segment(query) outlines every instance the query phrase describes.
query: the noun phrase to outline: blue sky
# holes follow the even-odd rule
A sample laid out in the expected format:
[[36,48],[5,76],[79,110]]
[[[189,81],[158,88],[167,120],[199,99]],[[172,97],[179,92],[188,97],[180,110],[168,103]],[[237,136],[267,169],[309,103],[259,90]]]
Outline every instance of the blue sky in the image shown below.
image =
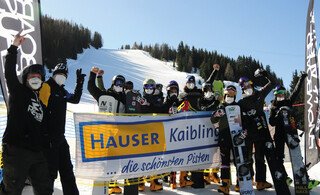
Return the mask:
[[[89,28],[92,32],[97,31],[102,35],[104,42],[104,48],[116,49],[125,44],[132,45],[135,41],[145,44],[166,43],[176,48],[180,41],[197,48],[204,48],[211,51],[216,50],[224,55],[235,58],[240,55],[251,56],[259,61],[264,65],[270,65],[272,70],[285,81],[285,86],[289,86],[292,78],[292,74],[295,69],[299,71],[304,70],[305,62],[305,40],[306,16],[308,5],[308,0],[247,0],[243,1],[235,0],[130,0],[41,0],[42,13],[47,14],[54,18],[65,19],[82,25]],[[316,25],[320,19],[316,13]],[[319,7],[318,1],[314,7]]]

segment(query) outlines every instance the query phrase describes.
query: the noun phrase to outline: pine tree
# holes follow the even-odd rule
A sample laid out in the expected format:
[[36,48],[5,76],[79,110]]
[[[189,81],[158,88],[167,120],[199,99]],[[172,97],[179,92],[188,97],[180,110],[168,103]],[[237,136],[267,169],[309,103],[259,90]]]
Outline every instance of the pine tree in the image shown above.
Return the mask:
[[[299,128],[302,129],[304,129],[304,106],[294,106],[293,114],[294,112],[295,114],[296,121],[299,125]],[[290,85],[290,93],[292,93],[299,79],[299,76],[297,70],[295,70],[293,74],[293,78]],[[302,86],[301,91],[300,91],[298,96],[294,104],[300,104],[304,102],[304,92],[305,86]]]
[[233,68],[230,63],[227,63],[226,70],[225,68],[224,78],[229,81],[235,81],[234,72]]

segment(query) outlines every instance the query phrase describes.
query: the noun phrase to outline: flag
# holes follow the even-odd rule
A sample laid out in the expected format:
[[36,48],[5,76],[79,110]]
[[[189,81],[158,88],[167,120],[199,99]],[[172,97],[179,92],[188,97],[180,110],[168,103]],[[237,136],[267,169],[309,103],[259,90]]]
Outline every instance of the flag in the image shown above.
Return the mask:
[[319,138],[320,117],[319,108],[319,69],[317,57],[316,44],[315,24],[314,11],[314,0],[310,0],[308,10],[307,16],[306,33],[306,44],[305,57],[306,55],[305,65],[308,76],[306,80],[306,84],[305,103],[304,102],[305,108],[304,118],[305,124],[305,160],[306,164],[310,164],[309,168],[316,164],[319,160],[319,150],[316,143]]
[[13,41],[15,36],[19,31],[23,29],[21,33],[25,37],[25,41],[22,47],[20,47],[20,51],[18,55],[18,61],[17,59],[18,66],[17,70],[19,74],[24,67],[31,64],[42,64],[42,51],[41,42],[40,7],[40,0],[24,0],[20,1],[12,0],[1,0],[0,3],[0,79],[3,98],[8,107],[8,99],[9,93],[7,87],[6,81],[4,77],[4,69],[5,57],[7,53],[7,48],[9,48]]

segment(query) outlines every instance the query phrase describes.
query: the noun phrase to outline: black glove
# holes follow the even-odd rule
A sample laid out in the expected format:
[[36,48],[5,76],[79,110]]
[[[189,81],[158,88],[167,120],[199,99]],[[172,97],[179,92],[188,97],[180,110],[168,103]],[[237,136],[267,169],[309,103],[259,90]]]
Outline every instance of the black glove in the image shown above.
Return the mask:
[[258,77],[262,76],[267,77],[267,71],[262,69],[258,69],[254,72],[254,76],[257,77]]
[[82,69],[80,68],[81,69],[77,69],[76,72],[77,80],[77,84],[83,84],[85,76],[86,76],[86,74],[82,74]]
[[304,78],[308,76],[308,75],[305,71],[301,71],[301,77]]

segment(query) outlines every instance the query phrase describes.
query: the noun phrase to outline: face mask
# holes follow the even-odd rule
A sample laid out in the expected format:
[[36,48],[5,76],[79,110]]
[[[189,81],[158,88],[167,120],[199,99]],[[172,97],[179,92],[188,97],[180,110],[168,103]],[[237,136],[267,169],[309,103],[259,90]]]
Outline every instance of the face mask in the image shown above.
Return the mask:
[[277,101],[282,101],[286,98],[283,97],[277,97]]
[[125,92],[126,94],[132,90],[126,89]]
[[233,101],[234,103],[234,97],[230,97],[226,96],[225,98],[225,102],[228,104],[232,103]]
[[118,93],[123,91],[123,87],[117,86],[113,86],[114,91]]
[[63,85],[65,83],[66,79],[67,78],[63,75],[60,75],[58,74],[54,76],[54,79],[59,86]]
[[209,91],[204,93],[204,98],[209,99],[213,96],[213,92]]
[[195,86],[195,84],[193,83],[187,83],[186,85],[188,89],[192,90]]
[[151,95],[152,94],[154,90],[152,89],[145,89],[145,93]]
[[31,89],[36,90],[37,90],[41,87],[42,83],[42,80],[40,78],[36,77],[28,79],[28,83],[31,88]]
[[248,96],[252,95],[253,91],[253,89],[251,88],[244,90],[244,93]]
[[177,93],[172,93],[168,95],[170,96],[169,97],[177,96]]
[[154,95],[156,95],[160,94],[160,91],[157,89],[155,89]]

